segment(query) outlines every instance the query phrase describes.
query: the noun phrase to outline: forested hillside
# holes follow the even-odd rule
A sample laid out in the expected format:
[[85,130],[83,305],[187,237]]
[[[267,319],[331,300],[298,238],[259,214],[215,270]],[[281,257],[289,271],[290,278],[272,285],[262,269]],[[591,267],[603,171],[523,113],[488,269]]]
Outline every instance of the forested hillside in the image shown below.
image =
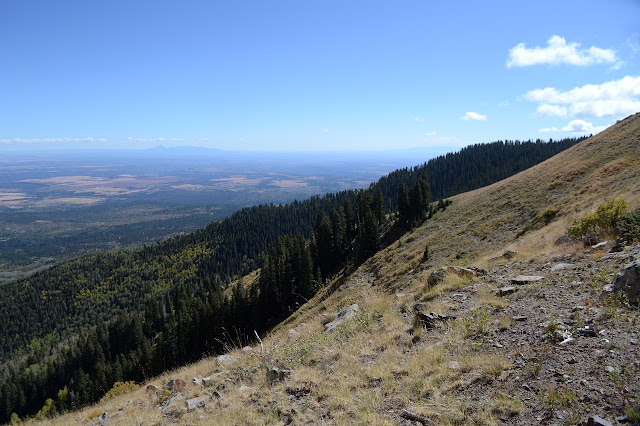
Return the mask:
[[[577,138],[556,142],[498,143],[468,147],[458,153],[436,158],[423,166],[395,171],[363,191],[347,191],[281,206],[265,205],[244,209],[199,231],[139,249],[101,253],[75,259],[28,278],[0,287],[0,349],[5,361],[0,377],[0,421],[6,421],[12,413],[35,413],[47,397],[56,399],[58,409],[64,409],[66,404],[82,405],[96,400],[117,380],[138,380],[221,350],[226,330],[236,329],[244,337],[251,330],[263,331],[292,312],[298,304],[310,297],[326,278],[343,266],[358,264],[380,249],[380,228],[390,230],[385,213],[400,209],[395,227],[402,229],[415,225],[433,214],[429,183],[438,185],[437,199],[461,189],[467,190],[502,179],[506,173],[515,173],[577,143]],[[241,286],[235,286],[231,297],[225,296],[224,287],[231,280],[260,266],[264,267],[258,284],[247,291]],[[503,166],[494,171],[488,157],[493,150]],[[428,179],[419,179],[425,172]]]

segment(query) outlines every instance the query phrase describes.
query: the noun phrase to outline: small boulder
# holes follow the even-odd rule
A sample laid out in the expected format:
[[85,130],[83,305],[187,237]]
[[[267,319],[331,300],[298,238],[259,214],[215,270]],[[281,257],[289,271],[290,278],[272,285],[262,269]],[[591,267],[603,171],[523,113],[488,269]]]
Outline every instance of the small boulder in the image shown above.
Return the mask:
[[180,379],[172,379],[167,383],[166,388],[171,392],[175,394],[176,393],[180,393],[184,391],[186,384],[186,382]]
[[203,396],[193,398],[186,400],[187,411],[192,411],[196,409],[197,407],[201,407],[203,406],[211,400],[211,396],[207,395],[203,395]]
[[156,395],[160,389],[158,386],[151,384],[149,384],[146,388],[146,393],[151,396],[154,395]]
[[636,259],[628,266],[620,270],[610,285],[606,286],[602,294],[602,295],[606,295],[612,292],[617,292],[621,291],[625,293],[631,306],[637,306],[640,302],[640,260]]
[[569,263],[559,263],[555,265],[551,268],[552,273],[553,272],[555,272],[564,270],[569,269],[574,267],[574,265]]
[[414,312],[418,320],[425,328],[430,329],[436,326],[436,322],[442,322],[450,320],[455,318],[451,316],[434,313],[432,312],[427,314],[421,311],[421,308],[426,304],[422,303],[418,303],[414,305]]
[[337,315],[335,320],[325,325],[325,332],[330,332],[332,331],[345,321],[355,317],[359,309],[358,304],[354,304],[338,311]]
[[226,355],[221,355],[216,357],[216,364],[219,365],[227,365],[235,361],[235,359],[233,356],[225,354]]
[[292,370],[285,370],[273,367],[275,368],[268,369],[266,373],[266,378],[267,382],[271,385],[277,382],[283,381],[285,378],[290,376]]
[[472,278],[476,276],[476,272],[470,269],[454,266],[450,266],[446,267],[443,267],[436,270],[431,273],[427,280],[428,287],[432,287],[438,284],[444,280],[447,274],[454,274],[462,278]]
[[613,425],[610,421],[605,420],[598,416],[592,416],[587,419],[587,420],[580,423],[580,426],[613,426]]
[[508,287],[503,287],[497,290],[497,295],[502,297],[516,292],[517,290],[517,288],[512,286],[506,286]]

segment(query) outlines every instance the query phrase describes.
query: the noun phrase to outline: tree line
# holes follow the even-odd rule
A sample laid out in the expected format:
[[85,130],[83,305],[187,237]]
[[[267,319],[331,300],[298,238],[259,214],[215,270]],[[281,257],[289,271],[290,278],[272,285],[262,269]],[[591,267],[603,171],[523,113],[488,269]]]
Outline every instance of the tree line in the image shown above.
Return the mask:
[[[62,410],[73,403],[81,405],[94,401],[116,381],[129,380],[139,381],[173,367],[199,359],[202,355],[220,353],[232,329],[240,336],[247,336],[251,330],[264,331],[292,312],[314,294],[327,278],[341,269],[357,265],[378,251],[384,239],[384,232],[396,235],[430,217],[437,208],[446,208],[447,202],[431,203],[431,178],[426,171],[445,161],[453,171],[461,168],[459,162],[468,161],[475,150],[485,151],[488,147],[479,145],[431,161],[420,167],[395,171],[364,190],[345,191],[283,205],[262,205],[244,209],[199,231],[134,250],[119,250],[88,255],[56,266],[27,278],[0,287],[0,354],[4,360],[0,367],[0,421],[6,421],[12,412],[34,414],[48,397]],[[551,142],[553,149],[541,143],[511,143],[506,153],[538,147],[540,152],[549,153],[578,140]],[[237,285],[229,292],[226,288],[229,282],[259,267],[263,268],[257,284],[249,287]],[[492,173],[489,166],[480,173],[499,181],[505,171]],[[449,188],[462,187],[463,177],[450,176]],[[397,209],[397,219],[392,227],[387,218]],[[504,142],[489,144],[503,152]],[[135,330],[135,338],[124,337],[127,330]],[[121,339],[129,344],[111,344]],[[507,155],[501,161],[510,162]]]

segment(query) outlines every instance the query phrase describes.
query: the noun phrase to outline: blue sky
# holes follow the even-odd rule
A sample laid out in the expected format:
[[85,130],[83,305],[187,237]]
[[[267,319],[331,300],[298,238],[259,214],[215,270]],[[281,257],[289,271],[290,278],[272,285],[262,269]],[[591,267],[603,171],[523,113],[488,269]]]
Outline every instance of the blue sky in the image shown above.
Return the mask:
[[557,138],[595,132],[640,109],[640,1],[627,0],[438,2],[425,0],[373,1],[128,1],[0,0],[0,150],[24,147],[144,148],[157,145],[195,145],[226,149],[283,150],[387,149],[444,146],[455,149],[468,144],[502,139]]

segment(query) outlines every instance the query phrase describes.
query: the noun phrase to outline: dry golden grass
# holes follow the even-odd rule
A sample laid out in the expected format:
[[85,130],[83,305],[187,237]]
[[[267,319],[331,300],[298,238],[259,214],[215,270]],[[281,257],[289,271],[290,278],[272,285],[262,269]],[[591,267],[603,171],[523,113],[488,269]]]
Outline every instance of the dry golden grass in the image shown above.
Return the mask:
[[[397,424],[399,411],[405,407],[441,425],[480,424],[502,424],[502,420],[523,412],[523,402],[500,390],[499,378],[512,367],[506,358],[477,343],[493,328],[509,328],[513,320],[499,310],[509,306],[506,300],[496,297],[492,286],[452,275],[434,288],[424,288],[429,273],[437,267],[454,264],[487,267],[495,263],[489,260],[509,249],[519,253],[515,260],[526,261],[543,253],[569,254],[576,246],[553,247],[576,215],[596,208],[605,198],[624,197],[632,207],[640,204],[640,115],[636,115],[527,171],[487,187],[453,197],[452,205],[374,256],[349,277],[340,277],[263,338],[265,353],[232,351],[237,360],[228,366],[217,366],[211,358],[155,378],[150,382],[162,387],[173,376],[187,380],[216,372],[221,380],[230,379],[221,399],[193,412],[178,414],[178,424],[275,424],[288,417],[298,423],[345,424]],[[92,416],[105,412],[123,411],[112,424],[162,424],[162,416],[143,389],[53,420],[46,424],[87,424]],[[470,299],[466,308],[456,311],[457,319],[428,330],[414,324],[412,308],[415,301],[427,301],[427,310],[445,314],[456,308],[449,295],[460,290]],[[459,392],[476,379],[496,384],[480,403],[471,403]],[[330,333],[324,333],[324,324],[335,318],[336,311],[355,302],[360,306],[359,314]],[[515,238],[538,213],[551,208],[558,210],[558,216],[548,225]],[[276,365],[295,370],[286,382],[270,386],[265,379],[266,368]],[[285,387],[310,386],[309,394],[291,400]],[[426,244],[430,247],[431,259],[423,263],[422,256]],[[202,391],[191,385],[186,391],[190,397]],[[245,285],[257,278],[256,274],[242,280]],[[256,391],[240,392],[242,384]],[[296,338],[288,337],[294,327]],[[141,402],[133,407],[128,401]]]

